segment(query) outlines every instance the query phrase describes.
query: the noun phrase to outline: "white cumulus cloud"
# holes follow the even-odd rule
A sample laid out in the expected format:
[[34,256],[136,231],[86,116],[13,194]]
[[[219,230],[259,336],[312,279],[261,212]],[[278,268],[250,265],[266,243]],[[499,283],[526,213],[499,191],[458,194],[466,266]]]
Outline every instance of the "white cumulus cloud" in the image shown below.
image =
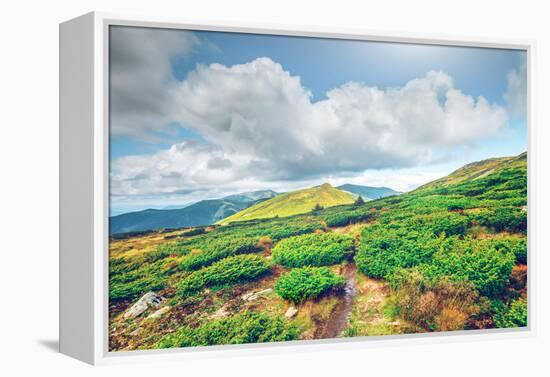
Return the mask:
[[257,187],[287,180],[303,180],[342,172],[359,173],[368,169],[402,168],[430,162],[453,148],[470,144],[481,138],[493,135],[508,124],[506,108],[488,102],[484,97],[474,98],[455,87],[452,78],[444,72],[432,71],[399,87],[383,89],[357,82],[349,82],[328,92],[325,99],[313,103],[311,94],[302,84],[298,76],[294,76],[276,62],[264,57],[250,62],[229,67],[219,64],[197,67],[183,82],[174,84],[169,93],[172,106],[162,115],[200,133],[207,143],[185,142],[152,155],[123,157],[113,162],[112,190],[115,195],[166,193],[186,189],[218,190],[223,186]]
[[110,30],[110,73],[109,77],[110,93],[110,129],[113,136],[129,136],[145,138],[151,137],[150,132],[162,130],[172,119],[175,105],[173,91],[177,83],[172,73],[171,59],[187,55],[191,53],[198,40],[192,32],[162,29],[112,26]]
[[507,76],[507,89],[504,95],[504,97],[507,103],[510,114],[514,116],[522,116],[526,114],[527,98],[527,77],[526,64],[524,60],[518,69],[515,69],[509,72]]

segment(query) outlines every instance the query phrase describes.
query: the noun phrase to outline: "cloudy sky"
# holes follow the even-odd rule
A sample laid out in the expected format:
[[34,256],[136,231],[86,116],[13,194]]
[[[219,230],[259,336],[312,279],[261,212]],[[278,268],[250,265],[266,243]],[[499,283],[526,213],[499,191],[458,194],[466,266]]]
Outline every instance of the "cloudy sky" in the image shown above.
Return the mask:
[[110,27],[110,109],[111,215],[143,209],[185,205],[200,200],[260,189],[284,191],[330,182],[334,185],[349,183],[389,187],[401,191],[407,191],[450,172],[466,163],[490,157],[519,154],[527,149],[525,55],[522,51],[371,42],[125,27]]

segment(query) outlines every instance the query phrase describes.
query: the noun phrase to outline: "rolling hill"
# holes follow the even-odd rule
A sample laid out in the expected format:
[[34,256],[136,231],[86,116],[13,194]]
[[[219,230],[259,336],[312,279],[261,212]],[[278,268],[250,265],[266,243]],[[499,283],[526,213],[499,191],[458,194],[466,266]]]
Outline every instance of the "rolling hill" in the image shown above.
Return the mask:
[[220,199],[204,200],[193,204],[183,208],[175,209],[149,209],[141,211],[133,212],[110,217],[109,233],[112,234],[170,228],[176,228],[214,224],[219,220],[225,218],[261,201],[274,197],[278,194],[271,190],[262,190],[251,192],[238,194],[225,197]]
[[378,199],[393,195],[398,195],[402,193],[394,190],[386,187],[374,187],[358,185],[350,184],[346,184],[335,187],[343,191],[349,192],[357,196],[361,196],[365,200],[371,200]]
[[474,162],[463,166],[446,176],[428,183],[419,187],[415,191],[420,191],[432,188],[444,187],[464,182],[469,180],[473,181],[484,177],[498,171],[508,168],[525,168],[527,160],[527,153],[525,152],[516,156],[506,157],[492,158]]
[[330,184],[326,183],[319,186],[285,193],[247,208],[218,222],[220,224],[226,224],[237,221],[278,217],[285,217],[310,212],[316,204],[326,207],[330,207],[343,204],[349,204],[354,202],[354,197],[349,193],[333,187]]

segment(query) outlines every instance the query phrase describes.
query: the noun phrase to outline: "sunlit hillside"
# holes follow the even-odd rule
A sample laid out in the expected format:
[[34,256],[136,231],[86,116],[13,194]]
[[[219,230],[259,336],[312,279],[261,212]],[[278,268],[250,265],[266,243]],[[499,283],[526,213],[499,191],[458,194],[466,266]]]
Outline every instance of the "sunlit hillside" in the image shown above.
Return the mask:
[[250,207],[224,219],[219,221],[220,224],[226,224],[237,221],[241,221],[279,217],[285,217],[310,212],[317,205],[327,208],[334,206],[353,203],[355,198],[349,193],[333,187],[330,184],[326,183],[316,187],[285,193]]

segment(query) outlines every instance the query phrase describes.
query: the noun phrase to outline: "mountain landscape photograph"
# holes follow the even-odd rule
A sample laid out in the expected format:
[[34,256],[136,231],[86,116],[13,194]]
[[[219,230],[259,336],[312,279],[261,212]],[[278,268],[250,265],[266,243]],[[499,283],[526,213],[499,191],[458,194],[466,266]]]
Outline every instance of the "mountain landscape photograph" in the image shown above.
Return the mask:
[[110,213],[109,218],[109,351],[125,351],[474,330],[524,328],[528,326],[528,147],[526,55],[520,50],[238,33],[113,26],[109,30]]

